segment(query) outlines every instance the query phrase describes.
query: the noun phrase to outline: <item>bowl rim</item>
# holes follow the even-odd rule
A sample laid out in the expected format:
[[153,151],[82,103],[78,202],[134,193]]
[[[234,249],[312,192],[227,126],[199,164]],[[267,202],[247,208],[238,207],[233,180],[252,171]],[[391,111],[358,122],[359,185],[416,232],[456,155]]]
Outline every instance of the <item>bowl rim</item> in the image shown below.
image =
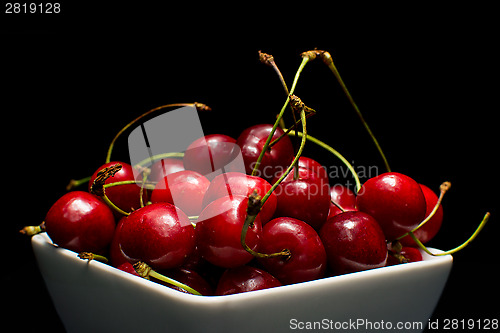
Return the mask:
[[[451,265],[453,261],[453,255],[436,256],[432,256],[421,250],[423,261],[371,269],[363,271],[334,276],[272,288],[243,293],[220,296],[219,295],[209,296],[199,296],[178,291],[148,280],[120,270],[110,265],[95,260],[89,261],[78,258],[78,253],[58,246],[53,243],[47,233],[43,232],[32,237],[32,246],[35,251],[39,248],[51,248],[50,251],[56,255],[88,266],[91,269],[102,271],[127,280],[131,283],[140,285],[145,288],[152,289],[156,293],[164,294],[170,298],[185,302],[190,302],[202,304],[222,304],[228,302],[245,301],[256,297],[260,298],[266,295],[269,297],[277,297],[307,288],[322,288],[339,283],[344,283],[349,280],[357,279],[359,280],[380,277],[386,274],[395,274],[399,271],[406,271],[411,270],[416,271],[425,267],[430,268],[445,265]],[[427,248],[432,252],[436,254],[445,252],[434,248]]]

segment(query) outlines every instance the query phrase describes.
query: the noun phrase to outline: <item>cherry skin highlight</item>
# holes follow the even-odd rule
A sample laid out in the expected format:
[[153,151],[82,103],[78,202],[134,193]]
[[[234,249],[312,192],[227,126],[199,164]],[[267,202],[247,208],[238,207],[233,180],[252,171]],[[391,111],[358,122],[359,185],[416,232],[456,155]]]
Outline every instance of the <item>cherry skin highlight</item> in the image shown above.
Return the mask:
[[195,240],[194,229],[185,213],[173,205],[168,203],[156,203],[144,207],[131,213],[131,214],[122,220],[122,224],[119,229],[119,247],[123,255],[129,262],[134,263],[138,261],[143,261],[156,270],[167,269],[179,267],[184,263],[186,259],[195,250]]
[[64,195],[55,202],[49,210],[45,218],[45,226],[47,233],[52,240],[57,245],[76,252],[85,252],[101,253],[111,243],[115,227],[115,222],[113,214],[109,207],[105,203],[101,201],[99,197],[84,191],[72,191]]
[[268,222],[263,228],[261,246],[261,253],[276,253],[288,248],[291,254],[290,257],[260,258],[259,261],[265,268],[269,272],[284,284],[289,284],[313,280],[324,277],[326,269],[327,259],[325,249],[319,236],[315,230],[305,222],[289,217],[279,217]]
[[[241,195],[248,197],[255,189],[262,198],[270,190],[271,184],[262,178],[256,176],[252,176],[237,172],[229,172],[216,176],[211,182],[207,190],[203,199],[203,206],[206,207],[211,202],[221,197],[232,195]],[[277,198],[274,192],[272,193],[264,204],[259,214],[263,225],[271,219],[276,209],[277,203]]]
[[[269,124],[259,124],[248,128],[243,131],[237,139],[237,143],[241,150],[245,166],[246,173],[251,174],[258,158],[272,129],[273,125]],[[270,181],[278,172],[281,172],[287,168],[293,159],[294,153],[292,144],[288,136],[284,136],[283,138],[269,149],[264,155],[260,165],[255,175],[263,178]],[[284,132],[279,128],[277,128],[272,138],[274,140],[280,137]]]
[[319,235],[325,247],[326,252],[330,269],[337,275],[355,272],[385,266],[388,253],[384,235],[377,221],[371,216],[365,213],[359,212],[346,212],[335,216],[327,221],[321,229]]
[[[249,262],[253,259],[253,255],[246,251],[241,244],[241,233],[246,217],[246,213],[248,198],[240,195],[233,195],[220,198],[212,202],[202,211],[196,224],[196,240],[198,248],[202,257],[211,263],[219,267],[230,268],[241,266]],[[246,243],[253,251],[258,251],[262,229],[259,215],[258,214],[253,224],[249,228],[246,238]]]
[[357,208],[361,211],[373,216],[380,225],[388,241],[391,241],[413,229],[425,218],[426,208],[426,203],[424,195],[418,183],[408,176],[394,172],[382,174],[366,181],[358,192],[356,203]]
[[167,202],[175,205],[190,216],[196,216],[200,214],[202,209],[202,204],[203,198],[211,182],[204,176],[197,172],[189,170],[184,170],[166,176],[161,180],[157,184],[151,195],[151,200],[153,203],[162,202]]
[[[437,234],[441,227],[443,219],[443,209],[441,204],[434,215],[434,216],[421,227],[414,232],[414,235],[424,244],[430,241]],[[419,184],[421,188],[424,195],[427,207],[425,217],[429,216],[438,201],[438,197],[435,192],[425,185]],[[400,240],[401,244],[408,246],[418,247],[412,238],[408,235],[401,239]]]
[[277,279],[267,272],[260,269],[249,266],[242,266],[235,268],[227,269],[220,278],[215,294],[218,295],[227,295],[247,292],[277,287],[282,285]]

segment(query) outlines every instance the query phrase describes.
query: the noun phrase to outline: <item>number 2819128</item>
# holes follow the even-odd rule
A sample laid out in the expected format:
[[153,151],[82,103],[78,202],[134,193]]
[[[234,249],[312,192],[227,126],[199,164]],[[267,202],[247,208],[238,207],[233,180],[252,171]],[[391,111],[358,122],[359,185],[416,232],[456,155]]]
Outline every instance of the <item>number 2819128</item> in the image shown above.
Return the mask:
[[5,4],[5,14],[59,14],[61,11],[61,3],[37,3],[33,2],[29,3],[9,2]]

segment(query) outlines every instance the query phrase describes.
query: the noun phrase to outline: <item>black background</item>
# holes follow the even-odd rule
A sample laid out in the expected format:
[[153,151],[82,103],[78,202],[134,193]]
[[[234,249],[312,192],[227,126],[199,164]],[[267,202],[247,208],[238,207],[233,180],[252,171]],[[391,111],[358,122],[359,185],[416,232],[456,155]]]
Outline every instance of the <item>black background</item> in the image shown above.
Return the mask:
[[[498,268],[497,234],[498,140],[496,125],[498,109],[498,25],[493,18],[493,8],[377,7],[325,5],[288,4],[274,10],[262,2],[251,6],[188,8],[140,5],[103,8],[101,4],[64,4],[59,15],[8,15],[2,12],[1,90],[3,170],[3,227],[1,282],[7,312],[2,311],[2,322],[18,325],[23,332],[40,328],[63,329],[43,284],[28,240],[17,233],[22,226],[39,224],[54,201],[63,194],[69,179],[88,176],[103,163],[109,143],[119,129],[140,114],[156,106],[178,102],[204,102],[213,108],[212,113],[200,115],[206,133],[220,132],[236,137],[244,128],[257,123],[272,122],[286,98],[274,71],[258,62],[257,50],[273,54],[289,86],[301,61],[300,53],[315,47],[329,51],[346,84],[386,153],[393,170],[404,173],[436,190],[441,182],[448,180],[454,184],[444,200],[445,220],[440,233],[429,245],[445,250],[455,247],[470,236],[487,210],[493,215],[481,235],[465,250],[454,256],[454,267],[432,320],[498,318],[498,285],[494,273]],[[383,166],[375,149],[332,74],[319,60],[306,65],[295,93],[319,113],[308,122],[310,133],[335,147],[356,166]],[[337,163],[335,159],[309,145],[304,153],[327,165]],[[125,139],[117,141],[116,159],[127,157]]]

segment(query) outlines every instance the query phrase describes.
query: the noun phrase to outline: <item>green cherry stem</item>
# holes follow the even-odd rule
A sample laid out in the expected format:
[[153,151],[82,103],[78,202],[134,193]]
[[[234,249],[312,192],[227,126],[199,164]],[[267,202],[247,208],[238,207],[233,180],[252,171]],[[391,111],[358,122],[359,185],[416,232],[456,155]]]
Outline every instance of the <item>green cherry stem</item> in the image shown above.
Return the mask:
[[96,260],[103,263],[108,263],[108,259],[104,256],[90,252],[82,252],[78,254],[78,257],[83,260],[88,260],[89,262],[92,260]]
[[[316,144],[325,149],[334,155],[343,162],[350,171],[356,183],[356,192],[358,192],[361,187],[361,184],[358,176],[353,166],[349,163],[345,157],[332,147],[320,140],[310,135],[307,135],[307,140],[308,140]],[[295,135],[296,132],[301,137],[304,133],[293,131],[294,130],[290,131],[289,135]]]
[[433,209],[430,213],[419,225],[409,232],[397,238],[396,240],[400,240],[406,236],[411,232],[413,233],[424,225],[434,216],[438,209],[444,197],[444,194],[449,190],[451,186],[451,182],[445,182],[441,184],[440,189],[440,195]]
[[123,127],[115,136],[109,146],[107,153],[106,159],[106,163],[109,163],[111,160],[111,155],[116,141],[121,135],[124,132],[130,127],[143,118],[154,112],[167,108],[176,107],[193,106],[197,108],[197,110],[206,111],[210,111],[211,108],[204,104],[195,102],[193,103],[174,103],[161,106],[152,109],[144,113],[133,120]]
[[191,294],[201,296],[202,294],[187,285],[165,276],[153,270],[150,266],[143,262],[139,261],[133,265],[133,267],[139,276],[149,280],[152,278],[156,279],[177,287],[182,289]]
[[[301,143],[298,151],[292,162],[278,180],[268,191],[262,199],[255,190],[252,194],[250,194],[248,202],[247,215],[242,229],[240,241],[244,249],[255,257],[262,258],[280,257],[289,258],[291,254],[288,249],[284,249],[280,252],[268,254],[260,253],[253,250],[246,244],[246,236],[249,228],[253,223],[261,208],[273,192],[290,172],[297,162],[303,151],[306,142],[307,134],[306,125],[305,106],[300,111],[303,133]],[[291,99],[295,100],[296,99],[301,100],[297,97],[292,95]]]
[[423,244],[421,242],[414,234],[413,232],[409,232],[410,237],[411,237],[420,248],[428,254],[432,256],[441,256],[453,254],[465,248],[471,242],[476,238],[479,233],[484,227],[489,219],[491,214],[488,212],[484,215],[483,219],[473,234],[463,243],[457,247],[453,249],[440,253],[434,254],[436,253],[433,253]]
[[[284,112],[290,101],[290,95],[288,95],[286,100],[279,114],[278,115],[269,135],[256,162],[251,174],[253,176],[255,176],[263,158],[265,153],[269,150],[269,145],[276,130],[282,119]],[[298,80],[303,69],[309,60],[309,57],[303,57],[300,65],[297,71],[294,79],[293,84],[290,90],[290,94],[293,94],[297,84]]]
[[69,191],[77,187],[87,183],[90,181],[91,177],[92,176],[89,176],[78,180],[72,179],[70,181],[66,187],[66,190]]
[[323,51],[318,51],[323,61],[333,73],[340,85],[359,118],[366,130],[370,136],[378,151],[382,158],[386,168],[389,173],[391,170],[388,161],[379,143],[362,114],[350,93],[341,77],[339,72],[334,64],[333,60],[329,52]]

